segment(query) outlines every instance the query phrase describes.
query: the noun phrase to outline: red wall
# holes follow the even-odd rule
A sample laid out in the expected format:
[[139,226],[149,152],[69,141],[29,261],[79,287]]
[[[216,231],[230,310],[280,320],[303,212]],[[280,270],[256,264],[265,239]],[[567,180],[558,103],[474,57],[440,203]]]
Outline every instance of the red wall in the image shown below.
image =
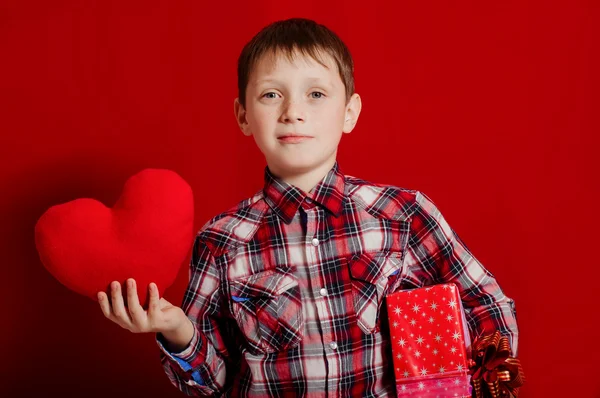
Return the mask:
[[[242,47],[258,30],[271,21],[295,16],[310,17],[329,26],[346,41],[356,61],[356,91],[362,95],[363,111],[356,130],[342,140],[339,159],[343,171],[362,178],[421,190],[431,197],[477,258],[494,273],[507,294],[515,299],[521,332],[519,353],[528,379],[522,397],[599,397],[600,385],[593,366],[600,332],[588,323],[597,317],[600,301],[594,288],[598,275],[598,174],[597,153],[599,77],[598,3],[567,1],[561,7],[545,2],[401,2],[383,6],[342,2],[221,2],[209,6],[200,1],[0,1],[0,225],[2,305],[0,396],[180,397],[163,374],[152,335],[133,335],[104,319],[97,304],[62,287],[41,265],[33,242],[34,223],[50,205],[90,196],[112,206],[126,178],[146,167],[174,169],[192,185],[196,194],[196,227],[262,187],[263,159],[250,138],[242,136],[233,118],[233,100],[236,96],[236,61]],[[166,298],[180,304],[187,277],[186,263]]]

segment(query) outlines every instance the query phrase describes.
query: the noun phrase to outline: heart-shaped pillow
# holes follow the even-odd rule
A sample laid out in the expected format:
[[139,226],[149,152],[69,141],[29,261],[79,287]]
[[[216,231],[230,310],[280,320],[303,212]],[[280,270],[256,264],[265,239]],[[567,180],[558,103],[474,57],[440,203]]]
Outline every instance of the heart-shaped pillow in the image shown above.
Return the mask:
[[51,207],[40,217],[35,227],[35,241],[42,263],[53,276],[66,287],[93,300],[97,300],[97,292],[102,291],[109,293],[109,283],[115,280],[124,283],[128,277],[136,280],[140,302],[147,308],[148,283],[155,282],[161,293],[174,282],[180,267],[183,263],[193,242],[193,222],[194,214],[192,189],[184,180],[172,170],[146,169],[127,179],[121,196],[111,209],[95,199],[82,198]]

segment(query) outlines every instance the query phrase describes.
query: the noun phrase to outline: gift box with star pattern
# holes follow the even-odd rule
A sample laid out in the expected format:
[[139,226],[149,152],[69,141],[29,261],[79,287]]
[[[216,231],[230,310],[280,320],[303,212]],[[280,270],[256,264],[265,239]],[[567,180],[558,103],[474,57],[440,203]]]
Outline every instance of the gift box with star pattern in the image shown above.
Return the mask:
[[470,338],[467,324],[457,287],[453,284],[441,284],[410,290],[404,290],[388,295],[386,299],[392,348],[394,369],[396,378],[398,397],[432,398],[437,397],[471,397],[471,390],[468,363],[470,352]]

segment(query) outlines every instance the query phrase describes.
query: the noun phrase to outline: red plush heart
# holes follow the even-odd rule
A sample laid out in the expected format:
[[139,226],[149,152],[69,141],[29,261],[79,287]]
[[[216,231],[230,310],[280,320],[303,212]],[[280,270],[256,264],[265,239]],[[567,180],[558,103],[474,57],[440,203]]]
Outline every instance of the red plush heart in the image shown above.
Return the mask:
[[124,283],[127,278],[135,278],[141,304],[147,305],[148,283],[155,282],[161,292],[172,284],[193,242],[193,195],[190,186],[176,173],[168,170],[146,169],[126,180],[121,197],[111,209],[96,200],[84,198],[51,207],[40,217],[35,227],[35,241],[42,263],[55,278],[69,289],[96,300],[98,291],[109,291],[109,283],[115,280]]

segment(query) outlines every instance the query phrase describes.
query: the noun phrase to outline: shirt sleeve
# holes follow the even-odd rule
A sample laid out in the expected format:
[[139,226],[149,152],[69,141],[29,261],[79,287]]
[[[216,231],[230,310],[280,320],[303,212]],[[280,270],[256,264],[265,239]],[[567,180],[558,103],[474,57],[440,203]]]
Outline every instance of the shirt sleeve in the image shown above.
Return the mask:
[[200,238],[196,237],[193,249],[189,272],[189,281],[181,307],[194,326],[193,338],[183,351],[175,353],[167,350],[164,338],[160,333],[156,333],[156,341],[160,349],[160,357],[163,368],[172,384],[186,394],[192,396],[221,396],[226,389],[226,361],[228,354],[223,339],[223,334],[219,319],[222,315],[219,275],[214,259],[207,246]]
[[458,287],[472,337],[497,331],[509,338],[513,356],[517,356],[518,340],[518,331],[514,301],[505,295],[494,277],[471,253],[455,232],[448,224],[433,202],[424,194],[417,191],[415,204],[411,219],[410,233],[407,245],[407,252],[404,264],[414,274],[418,275],[421,280],[426,279],[426,284],[453,283]]

